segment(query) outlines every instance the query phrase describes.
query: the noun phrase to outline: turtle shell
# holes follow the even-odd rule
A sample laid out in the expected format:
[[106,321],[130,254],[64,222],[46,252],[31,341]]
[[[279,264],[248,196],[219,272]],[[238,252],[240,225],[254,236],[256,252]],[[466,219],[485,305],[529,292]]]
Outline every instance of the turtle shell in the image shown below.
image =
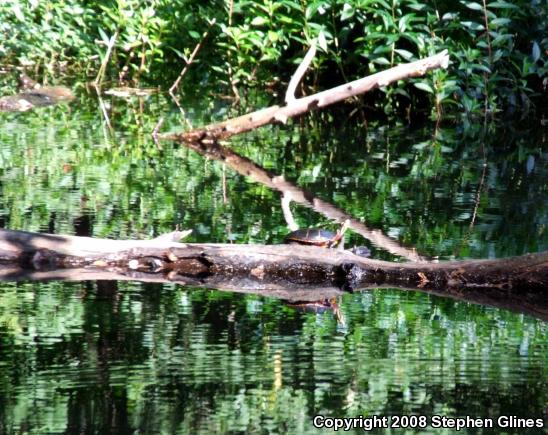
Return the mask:
[[286,236],[284,240],[285,244],[297,244],[310,245],[322,247],[329,247],[337,244],[338,240],[336,240],[338,234],[327,230],[315,228],[310,228],[306,229],[301,229],[294,231]]

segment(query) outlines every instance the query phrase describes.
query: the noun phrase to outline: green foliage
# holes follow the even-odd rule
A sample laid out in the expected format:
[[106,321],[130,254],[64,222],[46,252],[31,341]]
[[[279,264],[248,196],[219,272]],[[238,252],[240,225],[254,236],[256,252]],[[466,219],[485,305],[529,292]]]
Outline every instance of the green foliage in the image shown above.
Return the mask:
[[[389,113],[401,106],[421,109],[422,91],[427,93],[439,118],[444,110],[452,110],[453,106],[469,115],[496,113],[504,108],[528,110],[530,96],[540,92],[546,84],[546,53],[548,41],[544,36],[546,16],[542,2],[517,2],[493,1],[484,6],[474,2],[421,2],[417,0],[369,1],[317,0],[302,5],[291,1],[276,2],[276,14],[271,13],[267,2],[246,6],[244,13],[235,6],[232,26],[222,26],[222,33],[229,41],[217,44],[230,53],[223,68],[253,81],[262,65],[270,72],[273,67],[282,68],[282,79],[287,80],[293,69],[285,60],[296,61],[294,54],[302,53],[313,38],[325,38],[328,45],[327,53],[320,54],[315,65],[329,81],[323,81],[323,87],[369,73],[376,72],[399,63],[411,61],[448,48],[453,63],[448,71],[436,71],[430,76],[383,90],[384,96],[374,99],[378,107]],[[274,65],[268,69],[268,60]]]
[[512,3],[502,0],[483,3],[463,1],[380,0],[376,1],[313,0],[308,2],[263,0],[259,2],[245,0],[204,2],[189,0],[120,0],[104,2],[68,0],[61,2],[16,1],[8,0],[0,3],[0,53],[4,64],[22,65],[36,69],[69,65],[92,72],[104,58],[108,41],[116,34],[117,38],[109,65],[110,76],[116,80],[158,82],[167,88],[207,29],[210,33],[191,69],[195,81],[223,86],[226,92],[244,93],[252,87],[278,86],[289,79],[302,55],[315,38],[323,49],[317,56],[308,85],[320,89],[447,49],[453,61],[448,71],[435,71],[426,77],[388,87],[368,97],[369,107],[379,112],[401,113],[431,108],[436,117],[456,111],[472,116],[494,114],[502,110],[528,111],[531,102],[546,86],[547,50],[545,2],[520,0]]
[[0,33],[2,37],[0,43],[0,57],[4,66],[9,63],[36,68],[43,66],[51,69],[58,66],[63,66],[68,62],[79,65],[85,65],[94,51],[95,44],[91,27],[89,23],[98,19],[96,11],[88,7],[82,1],[72,0],[56,2],[5,0],[0,3]]

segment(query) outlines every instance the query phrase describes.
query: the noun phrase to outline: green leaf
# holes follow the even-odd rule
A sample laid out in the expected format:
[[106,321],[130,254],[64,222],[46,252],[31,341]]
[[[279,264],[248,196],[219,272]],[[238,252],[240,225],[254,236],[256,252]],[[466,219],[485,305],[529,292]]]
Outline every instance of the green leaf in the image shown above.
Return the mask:
[[479,30],[479,31],[484,30],[484,26],[476,22],[470,21],[461,21],[461,23],[463,26],[468,28],[474,31]]
[[537,42],[533,42],[532,53],[533,62],[537,62],[540,57],[540,48]]
[[433,89],[430,85],[424,82],[417,82],[419,83],[414,83],[414,86],[419,89],[425,91],[429,93],[434,94],[434,90]]
[[496,62],[502,58],[503,54],[504,54],[502,50],[499,49],[494,52],[492,61],[495,62]]
[[324,31],[322,29],[319,33],[318,38],[318,44],[321,49],[325,52],[329,51],[328,50],[327,42]]
[[373,59],[372,62],[377,64],[384,65],[390,65],[390,61],[384,57],[378,57],[380,58]]
[[416,10],[418,11],[422,10],[428,6],[422,3],[418,3],[418,2],[416,3],[411,3],[407,5],[410,9]]
[[474,2],[467,2],[469,3],[464,3],[465,6],[470,9],[475,10],[483,10],[483,6],[478,3]]
[[408,14],[404,16],[398,21],[398,28],[400,32],[401,33],[405,33],[409,26],[409,23],[411,23],[415,17],[415,14]]
[[341,21],[345,21],[354,16],[355,10],[349,3],[345,3],[343,6],[343,8],[342,12],[340,16]]
[[400,55],[400,56],[406,60],[408,60],[412,59],[414,55],[410,52],[406,50],[400,49],[395,49],[394,51]]
[[107,35],[103,30],[104,29],[98,28],[98,31],[101,38],[103,42],[104,42],[107,46],[110,40],[110,39]]
[[505,44],[506,42],[513,39],[513,36],[509,34],[500,34],[493,39],[491,43],[492,46],[495,47]]
[[477,70],[483,71],[487,73],[491,73],[491,71],[487,66],[479,64],[474,63],[469,65]]
[[503,0],[499,0],[501,1],[496,1],[488,4],[488,7],[491,8],[510,9],[518,9],[518,6],[515,5],[511,3],[507,2]]
[[459,15],[457,13],[447,12],[449,13],[445,13],[442,17],[442,20],[445,21],[449,21],[455,19],[457,19]]
[[251,22],[251,25],[256,26],[260,26],[265,24],[269,21],[265,18],[260,16],[256,16]]
[[316,2],[309,6],[308,6],[305,12],[305,16],[307,20],[311,19],[316,13],[316,11],[319,15],[323,15],[326,13],[326,9],[330,7],[329,6],[328,4],[324,2]]
[[495,27],[497,27],[501,25],[506,25],[510,23],[511,21],[511,19],[507,18],[495,18],[489,22],[489,24]]
[[378,0],[374,3],[376,3],[386,9],[389,10],[391,9],[391,7],[386,1],[382,0]]
[[396,94],[402,95],[410,99],[410,96],[407,91],[403,90],[405,89],[396,88],[394,92]]
[[19,5],[18,5],[16,1],[12,6],[12,11],[18,20],[22,22],[25,21],[25,17]]
[[393,48],[389,45],[379,45],[373,50],[373,54],[386,53],[390,53],[392,49]]
[[280,39],[279,34],[273,31],[268,31],[267,35],[269,40],[272,42],[276,42]]
[[431,145],[431,142],[429,141],[425,141],[413,145],[412,148],[417,150],[421,150]]
[[317,178],[320,173],[322,168],[322,164],[320,163],[316,165],[315,165],[312,171],[312,176],[314,179]]

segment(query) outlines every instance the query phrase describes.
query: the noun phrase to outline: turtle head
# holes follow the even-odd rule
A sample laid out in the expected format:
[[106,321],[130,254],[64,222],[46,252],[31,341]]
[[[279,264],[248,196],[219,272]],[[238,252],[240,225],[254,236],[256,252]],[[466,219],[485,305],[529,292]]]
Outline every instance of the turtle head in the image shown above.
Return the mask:
[[351,220],[347,219],[346,219],[341,226],[337,231],[336,234],[330,242],[329,241],[328,247],[331,248],[336,247],[340,245],[346,231],[349,226]]

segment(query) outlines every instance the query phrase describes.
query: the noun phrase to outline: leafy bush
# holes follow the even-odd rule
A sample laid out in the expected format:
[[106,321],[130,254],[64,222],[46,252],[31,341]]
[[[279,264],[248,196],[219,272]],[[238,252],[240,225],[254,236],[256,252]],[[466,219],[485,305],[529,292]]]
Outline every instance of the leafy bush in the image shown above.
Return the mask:
[[[548,50],[548,41],[544,36],[546,16],[542,2],[519,1],[510,3],[503,0],[480,4],[475,2],[424,2],[416,0],[361,0],[350,2],[339,0],[306,2],[306,8],[293,1],[288,1],[254,3],[238,2],[246,6],[235,10],[233,26],[223,26],[219,46],[237,58],[225,57],[225,64],[216,68],[227,71],[229,65],[247,79],[256,79],[257,65],[267,65],[268,61],[277,66],[286,58],[294,59],[296,53],[302,53],[309,41],[323,35],[329,44],[329,49],[316,62],[316,68],[339,72],[335,75],[323,73],[323,77],[337,82],[378,71],[396,64],[414,60],[448,48],[453,64],[449,71],[438,70],[428,77],[382,90],[387,94],[376,100],[388,112],[393,111],[397,105],[412,105],[422,98],[417,91],[430,93],[437,114],[441,116],[443,108],[451,109],[451,105],[468,114],[494,113],[504,107],[528,109],[530,97],[540,93],[546,85],[546,59],[541,56]],[[286,80],[292,71],[287,63],[282,69]],[[273,5],[276,9],[274,15],[266,5]]]
[[94,42],[89,23],[98,19],[96,11],[84,5],[85,2],[70,0],[54,3],[35,0],[31,1],[5,0],[0,3],[0,56],[4,66],[11,64],[37,68],[41,66],[50,67],[64,65],[67,61],[72,64],[81,65],[87,61],[94,51]]
[[546,86],[546,54],[547,50],[545,2],[534,0],[471,2],[400,0],[316,0],[305,2],[291,0],[271,1],[228,0],[202,3],[194,0],[116,0],[106,2],[69,0],[50,2],[6,0],[0,4],[0,51],[4,64],[49,69],[66,65],[93,72],[104,58],[108,41],[115,35],[116,40],[108,72],[112,79],[138,82],[141,78],[168,86],[208,28],[209,35],[193,65],[194,80],[223,86],[226,92],[238,92],[255,86],[280,85],[287,81],[312,40],[319,38],[327,49],[318,54],[306,84],[319,89],[448,49],[452,60],[450,70],[437,71],[427,77],[391,86],[367,97],[372,109],[389,113],[432,108],[438,119],[445,112],[463,112],[470,116],[493,114],[502,110],[528,111],[532,99],[540,95]]

